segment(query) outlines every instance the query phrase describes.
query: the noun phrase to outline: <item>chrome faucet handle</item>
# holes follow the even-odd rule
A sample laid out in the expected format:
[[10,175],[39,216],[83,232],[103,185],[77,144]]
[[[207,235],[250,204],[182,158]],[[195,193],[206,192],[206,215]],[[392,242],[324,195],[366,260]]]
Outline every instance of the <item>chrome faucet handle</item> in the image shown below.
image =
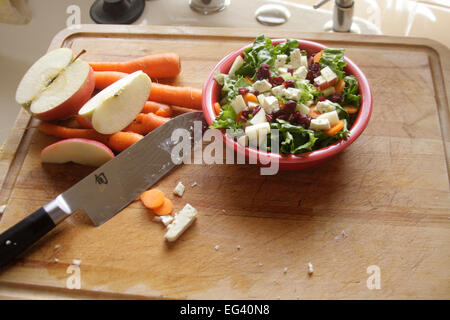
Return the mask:
[[331,0],[322,0],[317,3],[312,6],[314,7],[312,8],[317,9],[323,5],[330,1]]

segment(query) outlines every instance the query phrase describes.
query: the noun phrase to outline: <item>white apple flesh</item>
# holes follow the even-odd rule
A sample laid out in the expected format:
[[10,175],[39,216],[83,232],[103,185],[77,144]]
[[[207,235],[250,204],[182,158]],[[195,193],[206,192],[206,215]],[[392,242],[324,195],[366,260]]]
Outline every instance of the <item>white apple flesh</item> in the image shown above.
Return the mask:
[[97,141],[86,139],[75,138],[71,139],[67,139],[59,141],[48,146],[41,151],[41,162],[46,163],[55,163],[60,164],[70,162],[76,163],[89,166],[98,167],[102,165],[113,158],[114,156],[113,152],[105,145]]
[[71,50],[66,48],[61,48],[48,53],[37,61],[27,72],[20,83],[16,92],[16,101],[29,110],[35,116],[40,119],[45,121],[60,120],[65,119],[76,114],[81,107],[88,101],[95,87],[95,78],[93,70],[88,63],[79,59],[73,60]]
[[93,128],[98,132],[104,134],[111,134],[120,131],[129,125],[136,117],[142,109],[150,94],[151,86],[151,81],[149,77],[141,71],[137,71],[117,81],[101,91],[92,98],[79,110],[79,114],[87,121],[91,123]]

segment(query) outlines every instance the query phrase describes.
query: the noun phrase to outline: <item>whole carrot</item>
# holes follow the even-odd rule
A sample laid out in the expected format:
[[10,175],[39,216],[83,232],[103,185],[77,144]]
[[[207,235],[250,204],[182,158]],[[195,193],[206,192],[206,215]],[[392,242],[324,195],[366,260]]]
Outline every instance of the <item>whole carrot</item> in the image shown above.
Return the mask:
[[113,71],[96,71],[95,73],[94,71],[95,81],[95,88],[99,90],[102,90],[110,85],[115,82],[123,78],[129,74],[121,72]]
[[78,114],[77,114],[75,118],[76,118],[77,123],[83,128],[87,129],[91,129],[93,128],[91,123],[82,116]]
[[171,117],[172,113],[172,111],[171,107],[165,104],[160,103],[152,101],[147,101],[144,106],[144,107],[141,112],[142,113],[149,113],[151,112],[159,116],[167,117]]
[[94,71],[116,71],[130,73],[141,70],[147,74],[151,78],[169,78],[177,76],[181,72],[180,58],[178,54],[170,52],[166,53],[163,53],[148,55],[138,58],[122,62],[89,62]]
[[158,116],[152,113],[140,113],[132,123],[126,127],[123,131],[128,132],[133,132],[138,134],[145,135],[171,119],[169,118]]
[[175,116],[186,113],[191,112],[197,111],[196,109],[192,109],[183,107],[175,106],[171,106],[173,116]]
[[202,106],[202,91],[199,89],[189,87],[185,87],[173,86],[157,83],[152,83],[152,88],[150,93],[149,100],[161,103],[194,109],[201,110]]
[[42,132],[48,135],[54,136],[60,138],[66,139],[71,138],[81,138],[95,140],[107,144],[109,135],[105,135],[99,133],[93,129],[86,129],[70,128],[62,126],[49,123],[41,123],[38,128]]
[[113,150],[117,152],[121,152],[129,147],[138,141],[143,138],[143,136],[139,134],[132,132],[117,132],[109,136],[108,143],[109,147]]

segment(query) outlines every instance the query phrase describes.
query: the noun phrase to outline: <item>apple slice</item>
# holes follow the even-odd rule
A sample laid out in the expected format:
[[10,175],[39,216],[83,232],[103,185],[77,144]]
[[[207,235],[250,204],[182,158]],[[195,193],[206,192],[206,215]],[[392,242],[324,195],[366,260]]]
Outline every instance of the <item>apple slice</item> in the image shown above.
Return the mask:
[[137,71],[117,81],[104,89],[92,98],[79,110],[79,114],[87,121],[92,123],[93,128],[100,133],[105,134],[111,134],[120,131],[129,125],[136,117],[142,109],[150,94],[151,86],[151,80],[143,71]]
[[113,152],[105,145],[99,142],[93,140],[77,138],[72,138],[59,141],[48,146],[41,151],[41,161],[44,163],[63,163],[72,162],[84,165],[97,167],[114,158]]
[[46,121],[59,120],[64,119],[76,114],[81,107],[88,101],[95,87],[95,77],[92,69],[87,62],[77,59],[73,60],[71,50],[66,48],[61,48],[48,53],[37,61],[27,72],[21,81],[16,92],[16,101],[29,110],[33,115],[42,120]]

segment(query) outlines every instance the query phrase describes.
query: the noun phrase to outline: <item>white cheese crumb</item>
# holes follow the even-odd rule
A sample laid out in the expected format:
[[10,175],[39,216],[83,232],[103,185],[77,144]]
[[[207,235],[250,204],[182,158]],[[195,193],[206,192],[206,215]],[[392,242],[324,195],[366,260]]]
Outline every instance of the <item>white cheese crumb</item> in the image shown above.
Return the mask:
[[238,250],[242,249],[241,248],[240,244],[239,246],[238,244],[236,248],[238,249],[236,250]]
[[165,235],[165,239],[170,242],[175,240],[196,220],[197,210],[189,204],[186,204],[184,208],[177,214],[176,214],[172,223],[167,226],[168,231]]
[[73,259],[72,262],[72,264],[76,265],[80,265],[82,261],[78,259]]
[[57,258],[54,259],[55,262],[59,262],[59,259]]
[[222,209],[222,212],[225,214],[227,214],[227,211],[224,209]]
[[0,208],[0,214],[3,214],[6,208],[6,205],[1,205]]
[[60,248],[60,245],[58,244],[57,243],[54,247],[54,249],[56,249]]
[[164,215],[166,216],[161,216],[161,222],[166,226],[167,226],[172,223],[174,219],[173,216],[169,215]]
[[260,266],[260,267],[264,265],[261,263],[259,263],[258,266]]
[[311,262],[309,262],[308,265],[308,274],[311,275],[312,275],[314,271],[313,266]]
[[180,182],[178,182],[178,183],[173,191],[174,194],[180,197],[182,197],[184,193],[185,189],[185,186]]
[[215,248],[216,251],[218,251],[220,247],[219,245],[216,245]]
[[288,269],[286,266],[283,271],[283,273],[287,273]]
[[349,236],[347,234],[344,229],[341,233],[344,239],[345,238]]

